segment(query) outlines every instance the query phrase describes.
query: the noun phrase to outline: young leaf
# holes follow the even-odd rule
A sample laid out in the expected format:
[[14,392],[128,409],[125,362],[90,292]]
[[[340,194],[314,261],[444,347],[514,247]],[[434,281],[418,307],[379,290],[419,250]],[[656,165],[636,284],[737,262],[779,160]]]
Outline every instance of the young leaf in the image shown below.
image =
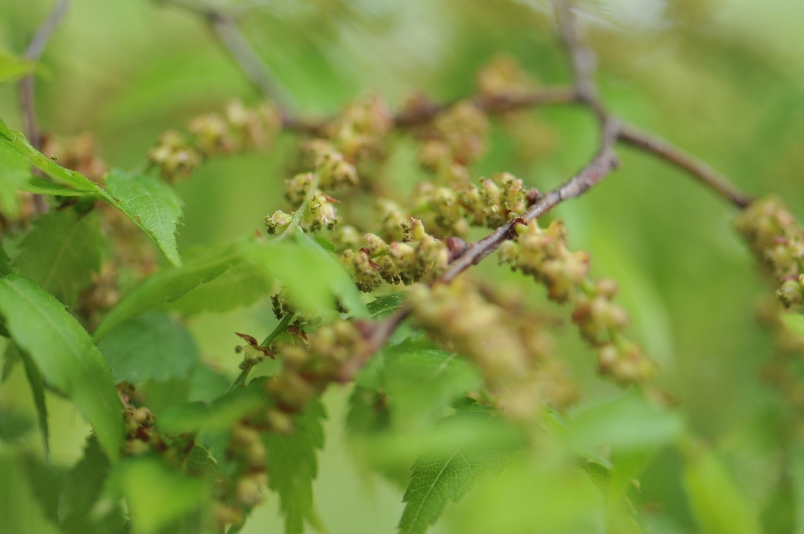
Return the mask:
[[[34,176],[30,176],[20,187],[21,190],[36,194],[71,197],[74,196],[84,196],[98,193],[91,191],[77,191],[68,187]],[[26,167],[29,165],[26,160]]]
[[[0,451],[0,502],[0,532],[6,533],[29,532],[57,532],[55,526],[47,520],[39,503],[30,488],[21,464],[20,454],[13,449],[2,447]],[[55,485],[55,480],[50,482]]]
[[34,228],[20,244],[21,252],[13,262],[17,273],[37,283],[43,289],[52,294],[67,306],[72,305],[81,290],[91,282],[92,273],[98,271],[101,261],[101,252],[104,242],[100,229],[99,217],[94,212],[81,216],[73,210],[61,210],[47,213],[36,220]]
[[8,275],[0,280],[0,312],[8,329],[17,345],[31,357],[48,385],[60,391],[73,401],[79,411],[93,426],[100,442],[114,461],[119,457],[119,451],[124,441],[121,407],[110,371],[100,352],[84,329],[65,310],[62,304],[31,281],[17,275]]
[[373,319],[381,319],[390,315],[402,306],[404,302],[404,293],[395,293],[390,295],[380,296],[373,301],[367,304],[368,311]]
[[114,475],[116,484],[126,500],[131,518],[132,533],[145,533],[156,532],[190,512],[209,504],[209,490],[202,479],[190,477],[166,465],[160,457],[146,456],[128,459],[119,465]]
[[131,383],[136,383],[149,379],[160,381],[186,376],[196,361],[198,350],[194,340],[187,330],[178,324],[165,314],[154,312],[127,320],[112,330],[99,341],[98,347],[112,370],[112,374],[116,382],[125,380]]
[[176,226],[182,214],[182,201],[173,188],[154,177],[139,174],[130,176],[119,170],[112,170],[106,179],[107,191],[127,214],[138,222],[145,231],[163,251],[168,259],[175,265],[181,264],[176,245],[175,236]]
[[448,452],[420,457],[413,465],[411,481],[403,497],[403,502],[407,503],[398,527],[400,533],[422,533],[438,519],[449,500],[456,502],[483,476],[499,472],[511,458],[515,448],[496,445],[484,445],[466,444]]
[[713,452],[696,450],[690,445],[685,452],[684,486],[693,515],[696,519],[701,532],[745,533],[760,532],[760,527],[755,509],[735,484],[725,467]]
[[323,421],[326,416],[323,405],[317,400],[312,402],[305,412],[298,414],[294,417],[294,431],[288,435],[269,433],[264,434],[263,440],[267,450],[267,469],[270,474],[269,479],[270,488],[278,493],[280,498],[280,508],[285,517],[286,533],[303,532],[305,520],[316,527],[317,519],[313,511],[312,483],[317,474],[316,449],[322,449],[324,444]]
[[169,309],[177,310],[184,315],[188,316],[201,312],[225,312],[243,306],[254,304],[257,300],[270,292],[272,288],[272,279],[267,271],[249,262],[244,261],[233,266],[220,276],[198,287],[186,295],[168,305]]
[[30,166],[26,159],[13,148],[5,142],[0,142],[0,206],[7,214],[13,214],[17,209],[17,199],[16,194],[18,189],[22,188],[31,175]]
[[126,320],[178,299],[200,285],[216,278],[241,259],[236,245],[223,245],[210,248],[208,251],[189,260],[181,266],[169,267],[151,276],[122,299],[107,315],[94,334],[94,339],[98,340],[111,330]]

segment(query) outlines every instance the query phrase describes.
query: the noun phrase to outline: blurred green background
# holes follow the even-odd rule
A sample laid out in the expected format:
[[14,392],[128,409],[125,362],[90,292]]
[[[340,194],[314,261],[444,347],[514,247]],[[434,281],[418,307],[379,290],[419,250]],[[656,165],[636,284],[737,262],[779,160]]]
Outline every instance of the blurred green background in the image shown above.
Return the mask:
[[[771,291],[730,225],[735,210],[682,173],[645,154],[622,147],[623,166],[589,195],[559,207],[552,216],[566,220],[572,246],[591,251],[593,275],[616,278],[622,287],[621,301],[633,318],[632,334],[662,366],[661,384],[678,399],[694,433],[719,450],[747,497],[763,501],[779,477],[775,434],[790,412],[782,393],[761,379],[761,371],[775,351],[772,332],[756,323],[757,300]],[[604,100],[623,118],[663,136],[709,163],[751,194],[779,193],[800,221],[803,213],[804,119],[804,4],[797,0],[592,0],[582,3],[582,20],[599,60],[598,80]],[[539,0],[277,1],[219,4],[242,8],[241,29],[294,98],[299,112],[317,116],[334,112],[351,99],[376,89],[394,109],[417,90],[441,100],[472,94],[475,71],[499,52],[511,54],[545,85],[569,82],[569,66],[554,33],[548,3]],[[45,52],[37,85],[37,108],[43,128],[60,135],[94,132],[102,155],[112,166],[129,169],[139,165],[161,130],[184,126],[192,115],[219,108],[233,96],[254,103],[259,97],[196,14],[146,1],[76,0]],[[182,248],[228,241],[262,228],[262,216],[284,206],[282,187],[293,137],[286,134],[273,154],[229,157],[212,161],[177,187],[186,204],[178,241]],[[402,512],[401,490],[356,466],[342,431],[349,388],[333,388],[326,395],[329,419],[315,495],[320,516],[331,532],[392,532]],[[474,169],[479,174],[507,170],[543,191],[557,185],[585,163],[596,148],[594,116],[579,107],[555,107],[534,113],[550,133],[550,148],[536,158],[522,157],[521,148],[498,126],[492,130],[490,153]],[[205,359],[234,377],[238,361],[233,330],[265,334],[276,324],[267,303],[226,315],[202,314],[189,323]],[[651,527],[656,531],[694,530],[677,483],[677,456],[662,452],[642,480],[646,502],[653,498],[671,509]],[[53,3],[39,0],[5,0],[0,3],[0,49],[21,54]],[[50,394],[53,462],[67,466],[79,458],[88,428],[69,404]],[[568,329],[560,336],[560,351],[571,363],[583,387],[583,407],[620,395],[619,389],[595,378],[595,354]],[[0,389],[0,404],[34,414],[21,368]],[[535,304],[546,305],[542,289],[502,269],[490,258],[476,273],[526,288]],[[270,495],[243,532],[281,531],[276,499]],[[410,142],[402,141],[392,160],[396,179],[406,191],[416,175]],[[13,129],[21,126],[16,85],[0,83],[0,115]],[[39,438],[31,432],[19,446],[38,453]],[[37,506],[24,491],[13,496],[20,506]],[[17,473],[2,475],[1,497]],[[792,466],[804,470],[799,447]],[[551,305],[549,309],[567,319],[568,311]],[[0,455],[11,446],[0,443]]]

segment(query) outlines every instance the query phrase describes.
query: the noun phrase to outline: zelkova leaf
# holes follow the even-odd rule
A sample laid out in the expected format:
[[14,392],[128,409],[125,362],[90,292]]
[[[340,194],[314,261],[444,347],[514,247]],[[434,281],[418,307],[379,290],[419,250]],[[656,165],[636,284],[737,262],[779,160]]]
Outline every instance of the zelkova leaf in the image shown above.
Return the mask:
[[403,497],[403,502],[407,503],[398,527],[400,533],[422,533],[438,519],[448,501],[458,502],[480,477],[500,472],[512,457],[513,447],[463,445],[447,453],[423,456],[413,464],[411,481]]
[[60,391],[73,401],[78,410],[93,426],[100,442],[112,460],[119,458],[119,451],[124,441],[122,411],[109,368],[88,334],[64,308],[61,303],[33,282],[20,276],[12,274],[0,279],[0,313],[3,317],[7,328],[17,345],[31,357],[48,385]]
[[122,299],[109,313],[98,327],[94,335],[96,341],[127,319],[139,315],[180,298],[201,284],[211,281],[220,275],[233,265],[240,261],[241,256],[236,245],[224,245],[214,247],[179,266],[168,267],[151,276]]
[[286,532],[291,533],[303,532],[305,520],[317,527],[318,520],[313,511],[312,481],[317,477],[317,466],[316,451],[324,446],[324,435],[322,422],[326,417],[324,408],[320,401],[314,400],[304,413],[297,414],[294,418],[294,428],[292,433],[288,435],[273,433],[264,433],[263,440],[267,450],[267,466],[270,488],[278,493],[280,498],[280,508],[285,517]]
[[176,227],[181,216],[183,203],[173,188],[156,178],[140,174],[130,176],[120,170],[113,170],[106,179],[107,191],[123,211],[137,222],[160,248],[174,265],[180,265],[181,261],[178,254],[175,237]]
[[[82,196],[96,194],[98,192],[90,191],[78,191],[62,185],[35,176],[31,176],[18,188],[24,191],[37,194],[69,197],[74,196]],[[26,166],[28,165],[26,161]]]
[[17,203],[16,194],[17,190],[23,187],[27,180],[31,175],[30,166],[27,161],[23,156],[7,143],[0,142],[0,206],[6,213],[13,214],[17,208]]
[[97,272],[101,262],[101,250],[104,245],[99,219],[95,212],[81,215],[72,210],[61,210],[48,213],[37,219],[34,228],[20,244],[21,252],[13,262],[17,273],[37,283],[43,289],[52,294],[67,306],[72,305],[81,290],[91,282],[93,272]]
[[370,314],[373,319],[380,319],[386,317],[394,312],[402,306],[404,302],[405,293],[395,293],[390,295],[380,296],[373,301],[367,304],[367,308]]
[[149,379],[160,381],[185,377],[196,362],[198,350],[194,340],[187,330],[163,313],[153,312],[127,320],[111,331],[99,341],[98,346],[112,370],[113,376],[116,382],[125,380],[131,383],[136,383]]
[[42,438],[45,459],[49,459],[49,430],[47,410],[45,399],[44,384],[42,376],[34,363],[28,355],[20,351],[13,342],[8,347],[9,351],[17,351],[23,362],[27,378],[31,389],[35,407],[36,407],[38,424]]
[[722,533],[748,533],[761,531],[755,508],[740,490],[720,460],[713,452],[697,450],[690,445],[685,452],[684,486],[692,513],[696,519],[701,532]]

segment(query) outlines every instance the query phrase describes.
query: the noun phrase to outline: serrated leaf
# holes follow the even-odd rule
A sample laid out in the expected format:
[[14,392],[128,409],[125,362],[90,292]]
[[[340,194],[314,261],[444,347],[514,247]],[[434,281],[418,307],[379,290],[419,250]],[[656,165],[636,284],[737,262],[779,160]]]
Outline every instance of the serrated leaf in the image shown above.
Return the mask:
[[169,309],[176,310],[187,316],[202,312],[225,312],[236,308],[252,305],[272,290],[272,279],[269,273],[264,269],[244,261],[233,266],[220,276],[198,287],[179,299],[169,304]]
[[160,381],[185,377],[196,362],[198,350],[194,340],[187,330],[163,313],[152,312],[125,321],[112,330],[99,341],[98,347],[112,370],[112,374],[116,382],[125,381],[135,383],[150,379]]
[[31,175],[30,166],[26,159],[8,144],[4,142],[0,142],[0,206],[7,214],[14,214],[17,209],[17,201],[16,194],[19,189],[23,187],[26,182]]
[[334,309],[336,297],[355,317],[368,317],[368,312],[350,276],[334,256],[322,248],[311,238],[305,234],[297,234],[293,239],[273,240],[267,243],[244,243],[243,248],[246,257],[266,268],[284,284],[292,301],[302,309],[314,311],[319,310]]
[[479,446],[467,444],[446,453],[422,456],[413,464],[411,481],[403,497],[403,502],[407,503],[398,527],[400,533],[422,533],[439,518],[448,501],[457,502],[481,477],[500,472],[512,457],[515,447],[511,446]]
[[100,230],[99,216],[94,211],[83,216],[72,210],[61,210],[48,213],[38,218],[33,229],[20,244],[21,251],[13,263],[17,273],[35,282],[43,289],[52,294],[68,307],[74,303],[80,291],[91,283],[92,273],[99,271],[104,240]]
[[129,459],[119,464],[114,475],[116,484],[126,500],[131,520],[131,528],[133,533],[145,533],[156,532],[185,515],[209,504],[209,490],[202,479],[190,477],[169,467],[159,457],[145,456]]
[[1,447],[0,452],[0,504],[0,532],[7,533],[27,533],[31,532],[44,533],[58,532],[56,526],[47,520],[42,512],[41,507],[29,489],[25,474],[21,465],[20,455],[7,447]]
[[[36,194],[71,197],[74,196],[81,196],[97,194],[95,191],[78,191],[50,181],[34,176],[30,176],[20,187],[21,190]],[[26,167],[29,165],[26,160]]]
[[0,50],[0,82],[6,82],[18,79],[34,71],[36,66],[35,62],[23,59],[5,50]]
[[370,314],[373,319],[380,319],[386,317],[396,311],[403,305],[405,296],[404,293],[397,293],[379,297],[366,305]]
[[205,479],[208,485],[212,487],[223,478],[223,474],[218,465],[206,449],[196,444],[187,455],[186,464],[186,469],[188,474]]
[[75,404],[78,410],[94,428],[97,436],[111,458],[116,461],[124,441],[121,405],[107,364],[87,333],[53,296],[45,292],[33,282],[17,275],[8,275],[0,280],[0,312],[16,344],[31,357],[48,385],[62,392]]
[[126,320],[152,310],[164,304],[177,300],[201,284],[208,282],[219,276],[240,260],[241,256],[235,245],[224,245],[210,248],[208,251],[189,260],[181,266],[168,267],[151,276],[122,299],[107,315],[94,333],[94,339],[98,340],[111,330]]
[[305,411],[294,416],[294,431],[288,435],[269,433],[263,434],[263,440],[267,450],[267,469],[270,474],[268,486],[280,496],[280,509],[285,518],[285,530],[289,533],[303,532],[305,520],[315,526],[318,522],[313,510],[312,482],[317,477],[317,466],[316,451],[324,447],[323,421],[326,417],[324,408],[319,400],[314,400]]
[[181,264],[176,244],[175,235],[176,227],[181,216],[183,203],[174,189],[157,178],[140,174],[130,176],[120,170],[112,170],[105,181],[108,192],[126,213],[138,222],[146,232],[162,250],[174,266]]
[[717,456],[711,451],[706,450],[702,451],[691,448],[685,451],[684,487],[692,513],[696,519],[701,532],[722,533],[752,533],[761,531],[756,512],[748,499],[742,493]]
[[112,502],[109,510],[100,518],[91,513],[97,502],[101,499],[104,486],[111,473],[112,467],[108,458],[99,448],[97,440],[90,438],[86,444],[83,457],[79,460],[66,476],[58,503],[58,516],[61,520],[60,525],[63,532],[68,533],[122,531],[124,526],[124,520],[122,512],[116,502]]

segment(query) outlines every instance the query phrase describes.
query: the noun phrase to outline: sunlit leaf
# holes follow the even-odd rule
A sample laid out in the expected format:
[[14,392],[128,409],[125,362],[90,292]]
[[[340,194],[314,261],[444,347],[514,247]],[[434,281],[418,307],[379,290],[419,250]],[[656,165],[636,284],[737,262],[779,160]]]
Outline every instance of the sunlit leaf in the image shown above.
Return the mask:
[[123,443],[122,408],[116,392],[110,371],[100,352],[84,329],[65,310],[61,303],[30,280],[12,274],[0,279],[0,312],[8,329],[17,345],[31,357],[48,385],[60,391],[72,400],[81,414],[92,424],[101,443],[110,457],[115,460],[119,457],[119,450]]
[[153,312],[126,320],[99,340],[98,346],[111,369],[116,382],[125,381],[136,383],[149,379],[160,381],[186,376],[196,362],[198,349],[191,335],[182,327],[165,314]]
[[181,216],[183,203],[173,188],[156,178],[140,174],[130,175],[118,170],[113,170],[105,180],[108,192],[124,211],[139,223],[149,236],[162,250],[173,265],[179,265],[181,261],[178,254],[175,237],[176,227]]
[[93,272],[97,272],[100,267],[102,249],[105,243],[101,234],[98,215],[93,212],[82,215],[72,210],[61,210],[48,213],[37,219],[33,229],[20,244],[21,252],[14,261],[14,266],[17,273],[37,283],[43,289],[52,294],[64,304],[69,306],[74,303],[80,291],[91,282]]

